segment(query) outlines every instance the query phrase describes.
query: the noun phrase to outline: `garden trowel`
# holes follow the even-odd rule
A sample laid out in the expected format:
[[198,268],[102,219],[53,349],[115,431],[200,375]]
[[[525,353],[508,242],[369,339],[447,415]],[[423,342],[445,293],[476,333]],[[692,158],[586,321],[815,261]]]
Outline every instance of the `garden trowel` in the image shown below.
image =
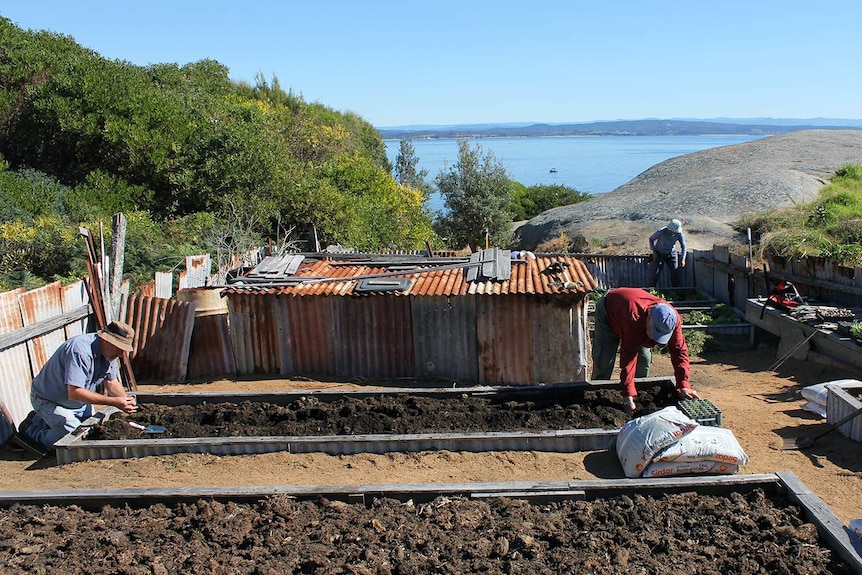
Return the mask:
[[141,431],[145,433],[158,434],[165,433],[166,429],[164,426],[157,425],[153,424],[145,425],[132,421],[127,421],[128,425],[133,428]]

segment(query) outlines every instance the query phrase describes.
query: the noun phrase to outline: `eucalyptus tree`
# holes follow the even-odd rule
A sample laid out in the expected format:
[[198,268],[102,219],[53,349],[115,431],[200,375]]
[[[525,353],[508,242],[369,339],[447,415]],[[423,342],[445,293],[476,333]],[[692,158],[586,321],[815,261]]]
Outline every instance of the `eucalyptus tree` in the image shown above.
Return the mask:
[[399,145],[399,151],[395,159],[394,174],[395,180],[402,185],[409,186],[421,191],[427,197],[432,190],[426,179],[428,175],[427,169],[417,170],[419,160],[412,142],[407,138],[401,138]]
[[445,238],[448,245],[456,249],[467,246],[474,252],[488,245],[507,246],[511,240],[511,214],[508,208],[513,192],[513,183],[502,164],[498,162],[491,151],[484,154],[479,143],[472,148],[468,140],[458,140],[458,162],[447,170],[441,170],[435,180],[438,190],[443,198],[446,210],[437,219],[437,233]]

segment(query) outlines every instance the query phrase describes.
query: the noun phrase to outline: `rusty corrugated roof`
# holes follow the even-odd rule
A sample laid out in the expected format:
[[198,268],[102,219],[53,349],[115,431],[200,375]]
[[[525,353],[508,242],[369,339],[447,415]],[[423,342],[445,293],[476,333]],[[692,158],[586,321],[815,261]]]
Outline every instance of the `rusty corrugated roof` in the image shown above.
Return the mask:
[[[259,293],[298,296],[321,295],[352,295],[362,279],[372,277],[392,279],[409,278],[411,283],[406,289],[394,292],[399,295],[446,296],[473,294],[537,294],[586,293],[595,290],[597,284],[584,263],[577,258],[559,255],[547,256],[538,253],[535,258],[511,260],[511,276],[504,280],[482,279],[478,281],[467,282],[467,270],[472,266],[468,259],[428,258],[407,263],[403,259],[393,258],[389,262],[386,255],[377,256],[373,260],[351,261],[307,257],[290,277],[283,280],[264,283],[245,283],[240,281],[226,287],[225,293]],[[361,295],[393,294],[392,291],[363,291]]]

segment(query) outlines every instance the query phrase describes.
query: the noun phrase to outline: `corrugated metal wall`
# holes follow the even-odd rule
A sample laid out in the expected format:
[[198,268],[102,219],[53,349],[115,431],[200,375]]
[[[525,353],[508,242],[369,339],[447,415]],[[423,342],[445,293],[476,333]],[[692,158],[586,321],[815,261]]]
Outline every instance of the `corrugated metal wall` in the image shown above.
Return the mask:
[[192,319],[193,325],[190,345],[188,351],[188,379],[193,380],[198,380],[213,376],[231,376],[236,375],[236,367],[231,343],[228,316],[225,309],[225,313],[201,316],[196,314]]
[[[86,332],[87,320],[79,320],[44,335],[14,346],[0,352],[0,398],[18,425],[31,410],[29,395],[31,381],[54,352],[67,338]],[[66,286],[56,282],[28,291],[18,289],[0,294],[0,333],[10,333],[22,328],[82,307],[88,303],[84,282],[80,281]]]
[[[0,371],[0,399],[9,411],[15,422],[16,426],[24,419],[31,409],[29,398],[29,390],[32,379],[30,362],[27,344],[21,343],[0,352],[0,363],[2,367]],[[0,293],[0,333],[11,333],[24,326],[18,299],[26,291],[22,288],[11,291]]]
[[414,361],[413,324],[410,309],[410,298],[399,296],[360,296],[356,297],[329,297],[336,305],[335,340],[331,346],[335,360],[335,374],[342,377],[397,378],[415,375]]
[[[64,312],[73,310],[89,304],[89,296],[83,281],[78,281],[61,288],[62,300],[62,308]],[[66,325],[65,330],[66,339],[88,332],[89,326],[89,320],[85,318],[78,321]]]
[[585,380],[587,332],[582,318],[584,307],[582,298],[573,298],[568,300],[538,297],[502,297],[480,298],[477,302],[477,342],[480,383],[489,385],[506,384],[512,385]]
[[123,320],[131,325],[135,330],[135,350],[129,355],[136,381],[180,382],[186,379],[192,333],[195,323],[194,308],[192,304],[175,300],[133,295],[127,299]]
[[263,374],[285,374],[283,367],[283,358],[290,356],[286,348],[288,341],[284,334],[285,327],[279,319],[283,314],[278,313],[278,304],[275,296],[264,297],[241,294],[234,294],[229,297],[229,320],[232,346],[238,375]]
[[311,296],[297,297],[259,292],[255,294],[229,293],[231,335],[238,374],[323,375],[385,379],[409,377],[442,377],[485,384],[528,384],[553,381],[576,381],[585,379],[586,324],[582,293],[568,298],[515,295],[417,296],[387,295],[361,296]]
[[579,302],[572,302],[566,306],[564,301],[555,300],[533,307],[532,322],[532,341],[534,357],[532,383],[554,383],[587,380],[587,364],[589,356],[589,343],[587,321],[587,306]]
[[526,297],[478,297],[476,303],[476,327],[479,376],[479,383],[490,385],[531,383],[532,375],[532,308],[536,302]]
[[[63,292],[60,282],[55,282],[45,286],[25,292],[20,297],[19,302],[25,326],[33,325],[39,321],[51,318],[63,313]],[[66,341],[65,330],[61,328],[42,336],[31,339],[27,344],[31,358],[31,380],[41,369],[56,349]]]
[[335,339],[330,332],[333,331],[332,323],[334,315],[333,304],[334,297],[302,298],[287,296],[273,296],[272,300],[278,313],[278,320],[283,327],[282,332],[286,340],[283,347],[284,357],[282,364],[282,373],[319,374],[334,373],[334,363],[331,350],[331,344]]
[[476,297],[427,296],[429,297],[412,297],[411,308],[413,319],[413,335],[416,373],[418,377],[445,377],[460,381],[479,382],[476,343]]

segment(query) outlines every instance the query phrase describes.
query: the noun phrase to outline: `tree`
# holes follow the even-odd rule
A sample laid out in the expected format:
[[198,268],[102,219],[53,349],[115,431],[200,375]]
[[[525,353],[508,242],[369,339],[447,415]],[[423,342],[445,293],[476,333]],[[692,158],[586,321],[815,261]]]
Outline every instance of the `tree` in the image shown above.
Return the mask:
[[387,171],[377,165],[372,159],[354,152],[334,159],[321,169],[321,175],[339,194],[335,203],[337,218],[336,225],[327,230],[322,226],[318,226],[320,233],[330,239],[363,250],[373,250],[399,248],[406,249],[419,249],[427,241],[434,241],[434,234],[430,219],[420,208],[424,198],[421,192],[409,186],[399,185]]
[[[144,67],[105,58],[76,44],[73,38],[51,33],[25,31],[0,16],[0,225],[9,224],[0,231],[0,261],[18,265],[34,258],[26,243],[38,244],[40,253],[65,254],[44,247],[49,240],[57,239],[55,219],[75,230],[83,222],[99,221],[121,211],[128,217],[126,262],[130,271],[169,263],[169,256],[191,249],[211,249],[204,233],[176,239],[171,250],[160,249],[159,240],[174,223],[208,218],[231,223],[239,216],[243,235],[231,229],[222,235],[234,242],[280,238],[288,228],[300,235],[343,243],[362,249],[417,249],[435,239],[430,215],[424,210],[425,190],[396,183],[380,132],[357,114],[339,112],[320,103],[307,104],[302,97],[282,88],[277,78],[268,81],[259,74],[253,84],[232,82],[226,66],[208,59],[188,64],[155,64]],[[49,281],[52,275],[66,276],[73,271],[36,262],[22,278]],[[23,231],[39,227],[38,236]]]
[[431,191],[431,187],[426,180],[428,173],[427,169],[417,170],[419,159],[416,155],[414,146],[408,138],[404,138],[400,140],[399,152],[396,157],[394,169],[394,176],[396,181],[401,184],[422,191],[427,198]]
[[483,155],[481,146],[477,144],[473,149],[467,140],[458,140],[459,160],[454,166],[439,173],[435,181],[447,211],[438,217],[437,223],[439,235],[447,237],[447,243],[456,249],[466,245],[473,251],[478,251],[488,243],[497,246],[509,245],[511,238],[511,213],[507,210],[511,200],[513,184],[504,167],[497,161],[492,152]]
[[590,198],[590,194],[580,192],[573,188],[562,185],[536,185],[527,187],[517,182],[514,187],[512,201],[509,207],[515,221],[530,219],[545,211],[556,207],[578,203]]

